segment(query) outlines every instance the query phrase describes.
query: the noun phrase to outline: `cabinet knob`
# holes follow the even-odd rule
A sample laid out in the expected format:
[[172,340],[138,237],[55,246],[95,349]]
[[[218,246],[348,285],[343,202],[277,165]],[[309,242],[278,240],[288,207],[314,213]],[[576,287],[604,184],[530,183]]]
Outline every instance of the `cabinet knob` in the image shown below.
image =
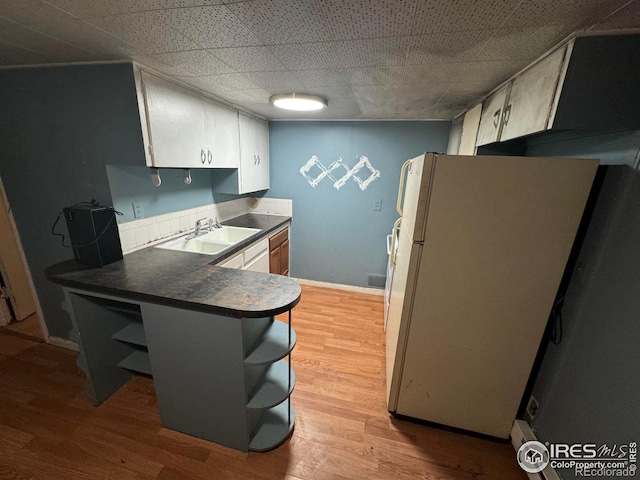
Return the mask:
[[493,123],[495,128],[497,128],[499,123],[501,108],[499,108],[494,114],[493,119]]
[[201,163],[204,164],[206,160],[206,154],[204,150],[202,148],[201,151]]
[[212,162],[212,154],[210,150],[208,150],[207,153],[207,158],[208,164],[211,164]]
[[505,109],[504,114],[504,125],[507,125],[509,121],[510,115],[510,113],[512,106],[510,103]]

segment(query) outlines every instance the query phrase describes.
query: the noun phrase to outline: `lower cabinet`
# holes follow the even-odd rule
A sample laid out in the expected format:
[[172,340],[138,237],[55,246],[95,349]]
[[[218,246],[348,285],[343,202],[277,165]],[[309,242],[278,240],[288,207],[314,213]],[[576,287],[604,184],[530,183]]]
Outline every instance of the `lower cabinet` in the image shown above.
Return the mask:
[[267,273],[269,273],[269,239],[264,239],[250,246],[246,249],[227,260],[223,261],[219,266],[227,268],[232,268]]
[[291,327],[291,313],[287,324],[272,317],[254,318],[236,318],[148,303],[139,303],[95,293],[64,288],[74,327],[71,335],[81,348],[77,364],[87,375],[86,392],[96,405],[103,402],[129,380],[134,372],[152,376],[162,425],[167,428],[243,451],[265,451],[275,448],[287,439],[294,427],[295,415],[290,399],[295,383],[295,374],[291,366],[291,353],[296,343],[296,333]]
[[289,229],[287,227],[269,238],[269,272],[275,274],[287,276],[289,275]]

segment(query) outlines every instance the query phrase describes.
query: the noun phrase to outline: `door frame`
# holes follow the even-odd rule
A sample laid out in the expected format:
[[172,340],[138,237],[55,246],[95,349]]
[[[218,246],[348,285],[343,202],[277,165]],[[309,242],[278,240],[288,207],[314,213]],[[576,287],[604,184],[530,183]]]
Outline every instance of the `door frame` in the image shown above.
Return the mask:
[[43,338],[45,342],[49,343],[49,334],[48,329],[44,320],[44,316],[42,310],[35,288],[32,277],[21,242],[19,234],[13,215],[10,202],[7,196],[1,176],[0,177],[0,200],[2,200],[7,209],[10,230],[14,236],[17,246],[21,261],[23,265],[27,280],[35,305],[35,312],[37,316]]

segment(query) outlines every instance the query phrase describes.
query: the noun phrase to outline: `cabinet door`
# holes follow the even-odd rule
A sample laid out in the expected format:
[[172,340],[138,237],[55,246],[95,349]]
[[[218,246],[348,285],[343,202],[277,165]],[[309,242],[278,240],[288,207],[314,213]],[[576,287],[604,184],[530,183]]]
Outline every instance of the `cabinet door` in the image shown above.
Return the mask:
[[281,274],[280,265],[281,267],[281,248],[279,245],[270,251],[269,262],[270,263],[269,272],[273,274]]
[[458,153],[460,155],[476,155],[476,147],[475,147],[481,116],[482,108],[482,104],[479,104],[465,113],[462,126],[462,131]]
[[249,263],[245,265],[244,270],[266,273],[270,273],[270,256],[268,251],[264,251],[263,253],[259,255],[255,258]]
[[238,112],[232,109],[203,98],[205,126],[207,157],[207,166],[211,168],[238,168],[240,164],[240,153],[238,119]]
[[239,114],[240,146],[239,193],[248,193],[268,189],[269,185],[268,127],[267,123],[245,115]]
[[285,276],[289,276],[289,239],[282,243],[280,247],[281,251],[280,256],[281,256],[280,261],[280,268],[281,274]]
[[476,142],[476,146],[480,146],[499,141],[502,124],[502,119],[503,111],[508,94],[510,84],[507,84],[491,96],[483,103],[480,121]]
[[223,264],[219,265],[221,267],[238,269],[242,269],[243,267],[243,253],[241,253],[224,262]]
[[144,94],[150,147],[151,151],[152,166],[184,168],[206,167],[206,154],[204,124],[204,114],[201,99],[197,94],[158,77],[143,71],[141,76]]
[[564,60],[566,47],[557,50],[536,64],[513,80],[509,100],[504,112],[502,133],[500,139],[503,141],[546,130]]

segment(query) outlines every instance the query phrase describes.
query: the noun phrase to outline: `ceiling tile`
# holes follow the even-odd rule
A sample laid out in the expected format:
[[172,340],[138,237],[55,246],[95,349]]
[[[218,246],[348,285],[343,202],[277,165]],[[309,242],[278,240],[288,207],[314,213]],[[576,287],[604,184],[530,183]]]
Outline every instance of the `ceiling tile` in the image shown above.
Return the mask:
[[166,11],[153,11],[123,15],[96,18],[86,21],[92,25],[111,34],[125,42],[143,54],[162,53],[197,49],[200,47],[188,38],[176,28],[171,26],[172,19]]
[[260,87],[243,75],[244,74],[237,73],[232,73],[228,74],[224,74],[199,77],[177,77],[190,84],[198,87],[215,94],[228,91],[250,89],[257,89]]
[[257,0],[226,5],[236,16],[258,36],[265,45],[278,44],[284,44],[302,42],[318,42],[327,41],[331,39],[323,20],[322,12],[315,1],[285,0]]
[[637,28],[640,24],[640,1],[636,0],[623,8],[622,8],[609,16],[602,21],[595,24],[591,30],[599,30],[597,31],[614,29]]
[[235,101],[244,103],[259,104],[269,104],[270,93],[263,89],[248,89],[250,90],[245,90],[229,91],[225,93],[229,98]]
[[274,54],[285,66],[289,70],[300,70],[317,69],[338,68],[342,65],[334,42],[322,42],[320,43],[306,43],[279,45],[269,47]]
[[426,63],[412,64],[404,66],[404,71],[402,75],[402,84],[409,85],[416,85],[438,83],[450,83],[455,80],[455,75],[459,68],[459,63],[438,63],[434,64]]
[[333,40],[342,40],[402,36],[406,35],[411,31],[415,14],[417,0],[381,0],[373,2],[368,0],[318,0],[325,17],[327,26]]
[[259,46],[253,46],[249,47],[222,48],[209,51],[231,67],[237,72],[251,72],[262,71],[285,70],[287,69],[271,51],[269,47]]
[[[522,0],[456,0],[452,1],[434,0],[419,0],[416,11],[415,21],[411,32],[413,35],[471,30],[481,30],[498,28],[511,12]],[[538,0],[529,3],[536,4]]]
[[472,62],[466,62],[451,65],[450,78],[452,82],[460,81],[461,82],[486,82],[497,86],[530,63],[528,59],[522,60],[496,61]]
[[334,47],[339,60],[339,65],[344,68],[376,66],[404,65],[406,60],[409,42],[409,37],[392,37],[381,39],[353,40],[335,42]]
[[286,72],[280,71],[274,71],[270,72],[248,72],[244,74],[244,76],[263,89],[276,93],[280,93],[284,91],[295,91],[300,92],[305,90],[302,81]]
[[312,70],[305,70],[290,72],[298,78],[308,87],[329,86],[344,86],[351,85],[352,81],[348,69],[316,69]]
[[352,80],[352,85],[398,85],[406,83],[405,77],[406,75],[406,70],[404,66],[399,66],[373,67],[368,67],[348,69],[349,74]]
[[549,24],[544,26],[532,27],[503,28],[496,31],[495,35],[480,42],[468,52],[473,60],[499,60],[528,59],[532,61],[539,57],[568,36],[569,32],[562,26]]
[[473,31],[454,32],[412,36],[409,40],[409,46],[406,65],[417,65],[461,62],[474,60],[478,53],[478,46],[491,39],[496,30],[471,30]]
[[42,0],[79,18],[89,18],[101,16],[108,16],[154,10],[158,10],[174,8],[182,8],[192,6],[218,4],[222,3],[221,0],[107,0]]
[[115,37],[92,26],[58,9],[39,0],[0,1],[0,15],[40,32],[83,48],[99,55],[104,60],[115,58],[124,59],[131,50],[130,46]]
[[24,49],[41,55],[46,62],[66,61],[85,61],[96,60],[96,55],[89,51],[28,28],[9,20],[4,19],[0,17],[0,40],[8,44],[19,45]]
[[570,32],[586,24],[593,24],[588,18],[602,18],[609,15],[628,2],[628,0],[537,0],[533,2],[521,2],[508,19],[504,26],[506,27],[558,25],[562,25]]
[[43,55],[29,50],[25,48],[12,45],[4,42],[0,38],[0,65],[25,65],[37,63],[43,63],[47,60]]
[[397,87],[391,86],[353,86],[352,90],[358,105],[362,113],[373,118],[381,118],[385,113],[393,115],[396,109],[397,103]]
[[181,75],[188,76],[203,76],[227,73],[233,73],[234,69],[216,57],[208,50],[194,50],[190,51],[168,53],[149,55],[147,56],[158,61],[171,66]]
[[167,24],[179,31],[202,47],[207,48],[216,48],[260,45],[261,41],[254,35],[249,27],[242,22],[224,5],[214,5],[212,6],[165,10]]

